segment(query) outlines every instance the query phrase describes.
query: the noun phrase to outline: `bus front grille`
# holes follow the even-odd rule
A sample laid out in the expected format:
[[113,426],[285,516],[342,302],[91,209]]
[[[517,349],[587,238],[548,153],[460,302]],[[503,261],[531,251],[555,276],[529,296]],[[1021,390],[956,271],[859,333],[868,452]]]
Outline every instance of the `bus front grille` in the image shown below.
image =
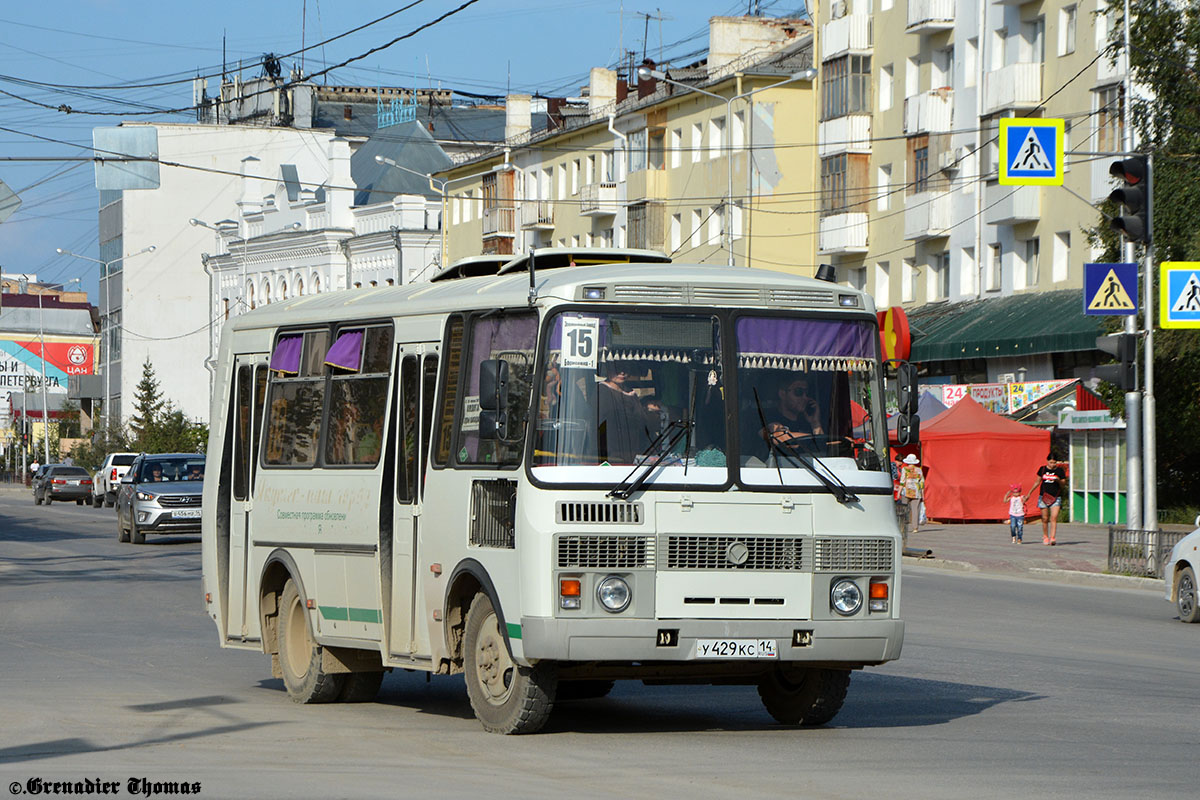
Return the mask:
[[894,542],[890,539],[846,538],[819,538],[815,540],[814,567],[815,572],[889,572],[893,570],[894,552]]
[[731,535],[725,536],[695,536],[673,535],[667,537],[665,569],[680,570],[722,570],[729,569],[775,571],[804,571],[808,560],[805,552],[808,539],[803,537],[751,537]]
[[558,568],[622,569],[653,568],[655,561],[655,537],[636,536],[571,535],[558,536]]
[[643,519],[643,503],[636,502],[559,501],[556,505],[556,522],[560,524],[641,524]]

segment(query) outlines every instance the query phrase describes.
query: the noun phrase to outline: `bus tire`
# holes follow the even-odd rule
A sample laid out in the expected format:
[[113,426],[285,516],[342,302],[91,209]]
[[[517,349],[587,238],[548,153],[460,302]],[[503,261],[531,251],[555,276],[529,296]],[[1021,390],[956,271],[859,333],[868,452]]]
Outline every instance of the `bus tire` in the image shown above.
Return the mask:
[[335,701],[342,691],[346,673],[328,673],[322,670],[322,647],[316,643],[311,631],[304,603],[294,581],[290,579],[285,584],[279,600],[278,640],[280,669],[287,692],[293,701],[299,703],[325,703]]
[[786,725],[817,726],[830,722],[842,707],[850,681],[850,670],[815,668],[784,669],[776,668],[762,678],[758,686],[758,693],[768,713],[777,721]]
[[607,696],[613,689],[616,683],[612,680],[573,680],[559,682],[555,698],[556,702],[599,699]]
[[481,593],[476,595],[467,614],[464,637],[464,668],[467,693],[476,716],[487,731],[506,734],[534,733],[545,724],[552,709],[557,683],[557,674],[553,663],[542,662],[533,667],[522,667],[512,660],[504,637],[499,628],[499,618],[488,595]]
[[145,543],[145,534],[139,529],[135,520],[131,518],[129,530],[130,540],[134,545],[141,545]]
[[372,671],[370,672],[353,672],[345,674],[343,687],[337,698],[337,702],[348,703],[363,703],[375,701],[385,673],[381,671]]

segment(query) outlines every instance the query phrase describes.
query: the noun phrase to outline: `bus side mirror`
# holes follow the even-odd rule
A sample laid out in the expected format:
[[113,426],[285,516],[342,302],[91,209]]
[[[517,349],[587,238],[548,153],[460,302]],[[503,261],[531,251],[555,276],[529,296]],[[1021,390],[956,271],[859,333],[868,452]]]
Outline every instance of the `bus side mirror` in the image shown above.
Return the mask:
[[900,415],[916,415],[918,408],[918,382],[916,366],[909,362],[900,362],[897,367],[898,381],[897,396]]
[[901,413],[898,418],[897,423],[897,440],[901,446],[916,444],[919,440],[919,433],[920,419],[918,415]]
[[509,363],[499,358],[481,361],[479,376],[479,401],[480,405],[479,434],[481,439],[506,439],[508,423],[507,414],[508,399]]

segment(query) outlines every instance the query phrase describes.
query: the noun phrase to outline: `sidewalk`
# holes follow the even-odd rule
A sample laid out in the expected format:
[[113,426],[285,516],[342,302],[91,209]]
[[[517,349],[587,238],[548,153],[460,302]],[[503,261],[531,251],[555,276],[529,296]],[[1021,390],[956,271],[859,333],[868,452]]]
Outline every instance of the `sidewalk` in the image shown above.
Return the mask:
[[1057,529],[1057,545],[1049,546],[1042,545],[1042,528],[1040,520],[1027,520],[1023,545],[1011,544],[1008,522],[956,524],[930,522],[908,537],[906,552],[931,550],[932,556],[927,558],[905,557],[904,566],[926,566],[970,572],[993,573],[1067,582],[1162,591],[1164,583],[1158,579],[1132,577],[1107,574],[1108,526],[1061,522]]

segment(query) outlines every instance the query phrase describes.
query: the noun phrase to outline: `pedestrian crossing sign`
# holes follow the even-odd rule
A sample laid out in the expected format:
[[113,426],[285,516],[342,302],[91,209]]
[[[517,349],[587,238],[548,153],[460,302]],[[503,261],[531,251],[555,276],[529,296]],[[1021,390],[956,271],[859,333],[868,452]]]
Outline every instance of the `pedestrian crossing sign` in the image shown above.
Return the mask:
[[1063,185],[1064,160],[1064,134],[1065,124],[1063,119],[1021,118],[1006,118],[999,121],[999,183],[1003,185]]
[[1134,263],[1109,264],[1105,263],[1089,263],[1085,265],[1084,284],[1084,314],[1089,315],[1136,315],[1138,310],[1138,265]]
[[1163,262],[1160,266],[1160,328],[1200,328],[1200,262]]

